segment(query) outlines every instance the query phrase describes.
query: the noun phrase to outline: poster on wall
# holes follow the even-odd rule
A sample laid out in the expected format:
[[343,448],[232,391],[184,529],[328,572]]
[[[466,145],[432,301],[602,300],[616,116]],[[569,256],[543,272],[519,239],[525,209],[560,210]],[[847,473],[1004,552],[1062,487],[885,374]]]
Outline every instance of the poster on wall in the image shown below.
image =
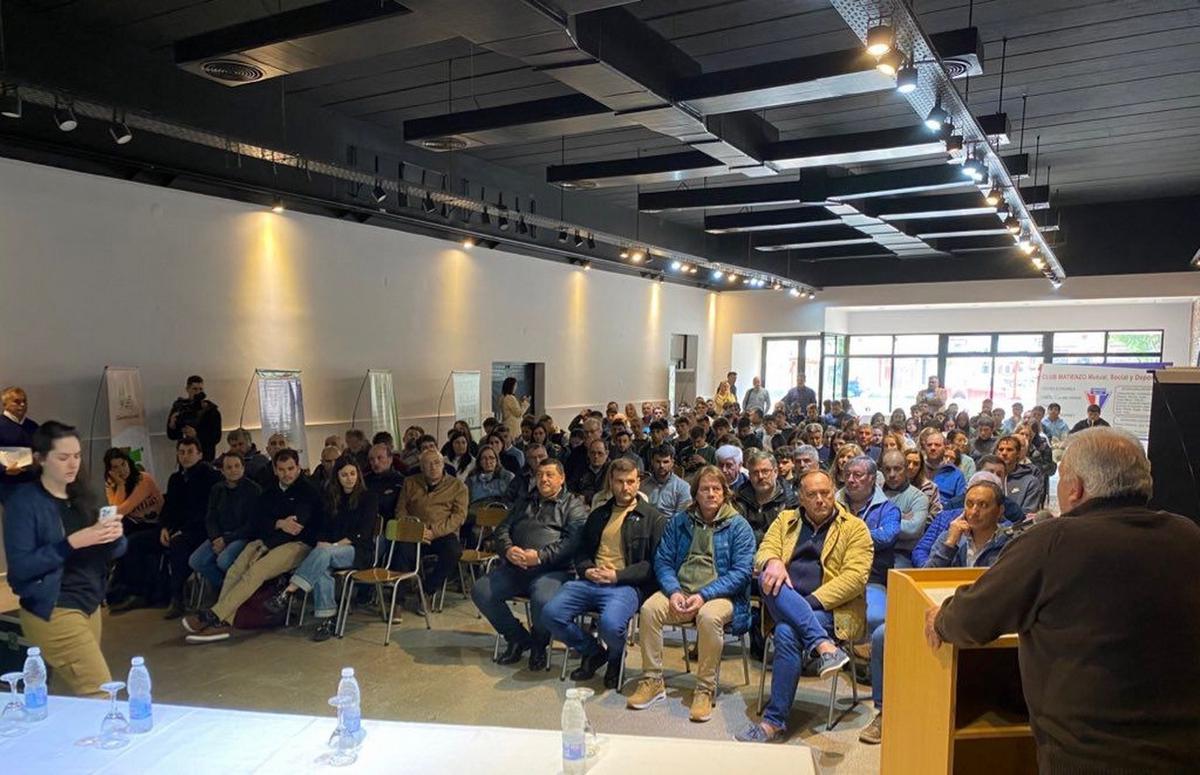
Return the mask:
[[287,438],[289,446],[299,453],[301,466],[307,467],[305,420],[301,382],[299,370],[280,370],[256,369],[259,392],[262,438],[267,439],[279,432]]
[[678,409],[678,398],[676,394],[676,363],[673,361],[668,363],[668,383],[667,387],[668,407],[668,412],[672,417]]
[[465,420],[473,431],[481,429],[481,371],[460,371],[456,370],[451,372],[454,395],[454,410],[455,418]]
[[372,434],[381,431],[387,431],[395,439],[400,438],[397,429],[393,376],[391,370],[375,369],[368,369],[368,378],[370,397],[371,425]]
[[140,369],[133,367],[111,367],[106,367],[105,374],[107,391],[111,446],[128,450],[130,457],[148,473],[155,476],[153,458],[150,452],[150,437],[146,421],[144,397]]
[[1143,370],[1131,368],[1058,364],[1043,364],[1039,375],[1037,401],[1042,407],[1054,402],[1061,405],[1061,416],[1071,426],[1085,418],[1088,405],[1098,405],[1101,410],[1101,417],[1112,425],[1132,433],[1145,443],[1149,440],[1150,410],[1153,391],[1153,375]]

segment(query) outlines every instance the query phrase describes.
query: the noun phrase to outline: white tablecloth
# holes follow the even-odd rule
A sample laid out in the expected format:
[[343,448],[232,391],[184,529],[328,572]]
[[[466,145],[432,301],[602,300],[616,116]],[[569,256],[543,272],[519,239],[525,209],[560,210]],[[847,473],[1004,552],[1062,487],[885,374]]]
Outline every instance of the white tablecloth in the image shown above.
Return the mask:
[[[32,725],[24,736],[0,739],[0,774],[67,775],[73,773],[146,773],[169,775],[198,775],[202,773],[290,773],[337,770],[315,764],[335,724],[333,716],[317,717],[165,705],[154,706],[155,728],[148,734],[131,736],[131,744],[115,752],[74,745],[76,740],[96,733],[108,704],[105,700],[50,697],[50,717]],[[356,763],[339,770],[351,773],[512,773],[522,775],[551,774],[561,772],[561,734],[555,731],[364,720],[367,736]],[[811,749],[803,746],[760,745],[718,741],[601,734],[599,753],[588,773],[619,775],[680,772],[695,775],[707,773],[772,772],[800,775],[816,774]]]

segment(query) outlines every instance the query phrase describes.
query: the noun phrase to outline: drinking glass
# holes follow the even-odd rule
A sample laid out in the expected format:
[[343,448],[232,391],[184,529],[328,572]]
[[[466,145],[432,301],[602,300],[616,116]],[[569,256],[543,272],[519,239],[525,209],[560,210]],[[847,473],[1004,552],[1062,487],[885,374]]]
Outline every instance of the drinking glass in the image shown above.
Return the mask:
[[21,698],[17,691],[17,685],[23,678],[23,673],[19,671],[2,674],[0,680],[9,685],[11,697],[0,713],[0,737],[15,737],[23,734],[28,731],[28,716]]
[[76,742],[77,746],[94,746],[107,750],[122,748],[129,743],[128,732],[128,722],[119,709],[117,702],[117,697],[120,691],[125,687],[125,683],[121,681],[111,681],[101,685],[100,689],[108,693],[110,705],[108,711],[101,722],[100,730],[98,735],[86,737]]
[[[598,738],[587,714],[585,706],[585,737],[587,748],[587,757],[592,758],[597,757],[599,750],[599,745]],[[576,687],[577,696],[583,705],[596,694],[593,689],[586,687]]]
[[343,708],[354,701],[347,698],[336,696],[329,699],[329,704],[337,709],[337,726],[329,738],[328,745],[332,750],[319,756],[315,762],[334,767],[343,767],[354,763],[357,758],[356,748],[359,742],[345,727]]

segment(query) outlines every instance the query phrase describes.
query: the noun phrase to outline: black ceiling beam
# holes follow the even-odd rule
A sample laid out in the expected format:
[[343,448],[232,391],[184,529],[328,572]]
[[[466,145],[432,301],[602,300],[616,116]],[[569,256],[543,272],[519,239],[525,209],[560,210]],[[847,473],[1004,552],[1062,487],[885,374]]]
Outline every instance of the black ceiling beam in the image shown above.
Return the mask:
[[706,232],[716,234],[765,231],[801,227],[810,227],[834,225],[841,223],[841,218],[822,206],[802,206],[804,207],[709,215],[705,217],[704,226]]
[[984,235],[977,237],[953,237],[931,240],[930,244],[936,250],[946,252],[958,252],[982,250],[1015,249],[1015,242],[1012,235],[1005,234],[1003,235]]
[[527,142],[636,124],[632,119],[616,115],[609,107],[583,94],[571,94],[527,102],[406,120],[403,126],[404,141],[439,151],[480,146]]
[[720,174],[727,172],[727,168],[711,156],[701,151],[689,150],[680,152],[633,158],[549,166],[546,171],[547,183],[570,184],[574,187],[604,187],[668,182]]
[[[851,49],[701,74],[679,82],[672,91],[672,100],[686,103],[704,115],[789,105],[894,89],[895,80],[877,71],[875,58],[859,47]],[[972,28],[933,35],[933,42],[942,58],[965,62],[967,67],[963,74],[981,74],[982,43],[977,30]]]
[[[391,0],[328,0],[195,35],[178,41],[173,45],[176,65],[204,77],[229,85],[242,85],[282,74],[297,72],[328,64],[313,51],[311,45],[297,45],[298,39],[309,39],[360,25],[407,16],[412,12],[405,6]],[[216,61],[231,62],[258,69],[261,74],[258,78],[239,80],[219,77],[204,64]]]
[[692,189],[679,189],[668,191],[640,193],[638,199],[638,208],[645,212],[759,205],[784,204],[794,204],[802,201],[802,182],[793,180],[789,181]]

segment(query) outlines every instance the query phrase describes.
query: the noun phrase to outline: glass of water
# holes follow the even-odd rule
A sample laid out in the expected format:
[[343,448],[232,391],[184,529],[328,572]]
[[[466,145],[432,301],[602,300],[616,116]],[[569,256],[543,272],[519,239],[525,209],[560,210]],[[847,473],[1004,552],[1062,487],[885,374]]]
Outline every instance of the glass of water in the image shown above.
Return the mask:
[[316,763],[334,767],[343,767],[354,763],[357,758],[356,750],[358,742],[345,726],[343,709],[348,704],[353,703],[352,699],[336,696],[329,699],[329,704],[337,709],[338,725],[329,738],[328,744],[331,750],[317,758]]

